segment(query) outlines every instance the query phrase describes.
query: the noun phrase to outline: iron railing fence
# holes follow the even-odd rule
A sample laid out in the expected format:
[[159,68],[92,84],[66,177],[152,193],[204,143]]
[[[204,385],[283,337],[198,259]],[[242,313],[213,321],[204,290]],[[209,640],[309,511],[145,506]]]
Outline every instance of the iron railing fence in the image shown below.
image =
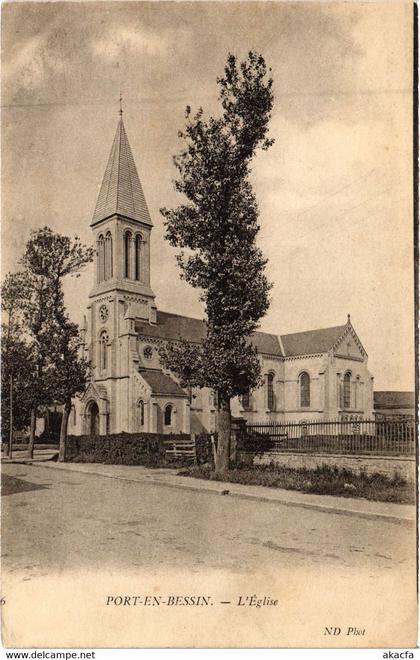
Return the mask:
[[414,456],[416,449],[416,425],[414,419],[400,420],[385,420],[360,419],[353,421],[333,420],[323,421],[279,422],[250,423],[243,426],[238,435],[238,448],[244,451],[255,452],[272,452],[297,451],[322,453],[395,455]]

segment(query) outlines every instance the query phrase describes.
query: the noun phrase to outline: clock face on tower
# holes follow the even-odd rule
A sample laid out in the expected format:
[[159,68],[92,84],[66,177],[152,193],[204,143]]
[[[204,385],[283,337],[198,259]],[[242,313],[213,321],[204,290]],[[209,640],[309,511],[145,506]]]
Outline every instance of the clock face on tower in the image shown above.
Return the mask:
[[100,306],[99,311],[99,319],[104,323],[106,322],[109,316],[109,312],[107,306],[103,304],[103,305]]

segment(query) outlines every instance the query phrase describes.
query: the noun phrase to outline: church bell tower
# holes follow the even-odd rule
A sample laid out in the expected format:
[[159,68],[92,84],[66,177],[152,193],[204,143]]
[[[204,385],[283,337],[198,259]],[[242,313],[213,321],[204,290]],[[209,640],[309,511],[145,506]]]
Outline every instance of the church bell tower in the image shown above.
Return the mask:
[[136,333],[135,328],[136,319],[156,324],[155,296],[150,285],[150,242],[152,223],[139,177],[125,129],[120,108],[120,117],[91,223],[96,249],[94,281],[88,312],[89,356],[93,370],[93,381],[111,387],[111,382],[128,376],[130,358],[135,352]]

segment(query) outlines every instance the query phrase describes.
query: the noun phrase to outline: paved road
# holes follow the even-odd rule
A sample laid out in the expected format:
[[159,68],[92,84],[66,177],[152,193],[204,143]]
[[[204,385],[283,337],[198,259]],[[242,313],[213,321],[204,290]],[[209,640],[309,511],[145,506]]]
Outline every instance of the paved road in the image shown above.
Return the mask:
[[27,580],[57,570],[61,572],[83,567],[90,569],[137,569],[158,567],[181,568],[188,562],[190,572],[218,569],[227,569],[234,573],[248,572],[281,562],[282,566],[331,569],[345,573],[362,568],[372,580],[388,571],[405,571],[413,562],[415,555],[415,527],[263,502],[225,497],[218,495],[180,490],[158,485],[126,482],[98,476],[50,469],[38,465],[4,464],[3,469],[3,526],[2,559],[3,570],[10,574],[17,573]]

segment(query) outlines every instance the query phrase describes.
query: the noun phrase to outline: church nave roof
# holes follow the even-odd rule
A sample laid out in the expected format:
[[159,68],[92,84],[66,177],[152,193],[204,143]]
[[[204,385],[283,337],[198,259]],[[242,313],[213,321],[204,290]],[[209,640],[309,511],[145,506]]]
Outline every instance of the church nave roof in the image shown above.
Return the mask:
[[[282,335],[280,337],[284,352],[282,350],[278,335],[257,331],[252,336],[252,342],[256,347],[259,353],[284,357],[288,357],[326,353],[333,348],[349,326],[349,323],[338,326]],[[206,326],[203,320],[165,312],[157,311],[157,322],[155,326],[139,320],[136,324],[136,332],[142,336],[162,339],[171,341],[184,340],[188,342],[200,343],[206,337]]]
[[[140,335],[174,341],[179,340],[183,340],[190,342],[200,343],[206,337],[206,326],[203,320],[165,312],[157,311],[157,321],[156,325],[150,325],[146,322],[138,322],[136,325],[136,331]],[[252,342],[257,348],[260,353],[282,356],[280,344],[277,336],[272,334],[260,332],[255,332],[252,336]]]

